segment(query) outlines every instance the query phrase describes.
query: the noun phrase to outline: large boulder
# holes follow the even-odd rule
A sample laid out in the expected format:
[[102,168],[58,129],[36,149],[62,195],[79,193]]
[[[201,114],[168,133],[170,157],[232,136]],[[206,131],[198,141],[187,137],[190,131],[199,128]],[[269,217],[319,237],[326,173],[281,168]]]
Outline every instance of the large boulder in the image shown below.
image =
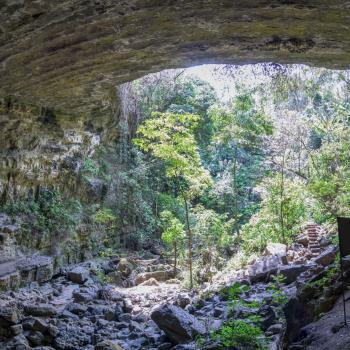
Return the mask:
[[53,305],[41,303],[43,304],[39,304],[35,305],[31,304],[24,305],[24,311],[25,315],[29,316],[44,317],[52,317],[57,315],[57,310],[52,306]]
[[104,340],[104,341],[97,343],[95,347],[95,350],[124,350],[119,344],[113,341],[108,340]]
[[195,339],[196,335],[204,335],[206,331],[204,326],[196,318],[180,308],[174,305],[165,304],[153,310],[151,316],[152,320],[156,323],[161,330],[163,330],[168,337],[172,342],[176,344],[188,342]]
[[89,275],[89,271],[84,268],[80,266],[79,266],[68,272],[68,279],[75,283],[82,284],[88,279]]
[[288,266],[283,266],[279,268],[278,273],[284,276],[285,278],[285,283],[288,284],[293,283],[297,279],[299,275],[312,267],[312,265],[290,265]]
[[8,305],[4,306],[0,306],[0,326],[3,325],[13,325],[19,322],[20,322],[22,316],[20,310],[15,306],[17,305]]
[[281,260],[278,256],[274,255],[274,256],[263,257],[257,261],[251,266],[248,268],[247,273],[250,279],[251,283],[264,282],[268,282],[271,276],[277,274],[278,269],[281,264]]
[[277,243],[268,243],[265,250],[265,255],[270,256],[276,255],[281,257],[286,255],[287,251],[287,247],[285,244]]
[[123,277],[129,277],[132,272],[134,268],[132,263],[125,258],[122,258],[119,263],[117,269],[118,267],[118,271],[122,274]]
[[303,245],[304,247],[308,247],[309,242],[309,238],[307,234],[305,233],[304,233],[300,235],[296,238],[296,243]]
[[51,257],[43,256],[39,256],[33,255],[35,256],[26,257],[17,261],[16,266],[20,273],[21,277],[21,283],[29,283],[33,281],[36,281],[40,283],[48,281],[52,278],[53,274],[53,261]]
[[314,261],[318,264],[323,266],[327,266],[334,262],[335,261],[336,253],[336,249],[334,248],[329,248],[314,259]]
[[165,281],[170,279],[174,277],[174,275],[173,270],[166,270],[164,271],[158,271],[148,272],[142,273],[137,275],[135,279],[135,284],[138,285],[146,281],[151,279],[155,279],[157,281]]

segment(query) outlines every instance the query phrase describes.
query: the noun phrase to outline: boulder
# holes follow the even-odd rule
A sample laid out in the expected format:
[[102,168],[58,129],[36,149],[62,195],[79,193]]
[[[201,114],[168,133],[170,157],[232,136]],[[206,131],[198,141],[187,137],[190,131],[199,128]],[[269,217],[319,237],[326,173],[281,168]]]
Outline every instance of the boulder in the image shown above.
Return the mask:
[[122,258],[119,263],[118,266],[118,270],[122,275],[124,277],[129,277],[131,273],[133,270],[133,264],[126,259],[127,258]]
[[283,266],[279,268],[278,273],[279,274],[283,275],[285,278],[285,283],[288,284],[293,283],[297,279],[299,275],[307,270],[313,266],[311,265],[290,265],[288,266]]
[[80,266],[79,266],[68,272],[68,279],[75,283],[82,284],[87,280],[89,276],[89,271],[84,268]]
[[189,295],[184,293],[180,293],[177,297],[175,304],[183,309],[185,309],[185,307],[191,303],[191,299]]
[[272,256],[274,255],[279,256],[281,257],[286,255],[287,251],[287,247],[285,244],[277,243],[268,243],[265,250],[265,255],[268,256]]
[[73,314],[80,316],[83,316],[87,311],[87,306],[77,303],[71,303],[66,306],[66,311],[68,311]]
[[21,321],[21,314],[17,307],[16,306],[8,305],[9,306],[4,306],[0,307],[0,325],[3,324],[13,325]]
[[196,318],[180,308],[174,305],[165,304],[152,311],[151,316],[152,320],[156,323],[161,330],[163,330],[170,340],[176,344],[188,342],[195,339],[196,335],[203,335],[207,332],[205,328]]
[[308,235],[306,234],[301,234],[303,235],[299,235],[296,239],[296,243],[303,245],[304,247],[308,247],[309,241]]
[[271,334],[278,334],[283,332],[284,328],[284,327],[282,323],[277,323],[272,325],[266,330]]
[[320,265],[324,266],[328,266],[329,265],[335,261],[336,253],[336,249],[334,248],[329,248],[314,259],[314,263],[315,262]]
[[26,338],[23,334],[20,334],[14,337],[6,344],[8,346],[4,349],[9,349],[30,350],[32,349],[29,344],[27,339]]
[[55,316],[57,315],[57,311],[52,305],[48,304],[28,305],[24,305],[24,313],[29,316],[44,317],[50,317]]
[[278,316],[275,310],[271,306],[267,305],[262,305],[258,311],[258,312],[262,319],[261,320],[261,326],[264,331],[266,330],[278,320]]
[[45,320],[38,318],[31,317],[24,320],[22,324],[24,330],[31,330],[35,331],[44,332],[47,330],[48,326],[47,322]]
[[278,256],[274,255],[274,256],[263,257],[257,261],[249,268],[248,267],[247,273],[250,279],[251,283],[263,282],[267,282],[270,278],[271,275],[275,275],[277,273],[279,265],[281,264],[281,260]]
[[166,270],[164,271],[158,271],[148,272],[142,273],[137,275],[135,279],[135,284],[138,285],[152,278],[158,281],[165,281],[169,279],[174,277],[174,275],[173,270]]
[[20,274],[21,278],[21,283],[29,283],[35,281],[40,283],[48,281],[52,278],[53,274],[53,261],[51,257],[43,256],[39,256],[33,255],[35,256],[26,257],[16,262],[16,267]]
[[154,278],[151,278],[145,281],[140,284],[142,286],[158,286],[160,285],[158,281]]
[[120,345],[115,342],[109,340],[105,340],[101,342],[100,342],[95,346],[95,350],[124,350]]
[[123,274],[119,271],[115,271],[108,273],[109,283],[114,284],[118,286],[123,286]]
[[75,291],[77,292],[73,292],[73,296],[74,302],[81,303],[79,302],[86,303],[93,300],[94,299],[94,295],[91,293],[85,292],[81,292]]

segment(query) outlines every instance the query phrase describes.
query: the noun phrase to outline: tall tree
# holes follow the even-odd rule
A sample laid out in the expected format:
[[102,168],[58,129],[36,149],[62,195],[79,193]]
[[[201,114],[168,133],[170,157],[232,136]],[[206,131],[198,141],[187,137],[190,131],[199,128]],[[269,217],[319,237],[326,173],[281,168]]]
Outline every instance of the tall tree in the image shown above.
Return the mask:
[[175,190],[182,199],[184,204],[186,225],[188,244],[188,259],[190,279],[190,288],[193,288],[193,236],[189,218],[189,207],[191,199],[202,192],[202,191],[210,182],[210,178],[202,165],[197,144],[194,135],[194,131],[198,123],[198,116],[190,114],[158,113],[153,113],[152,118],[145,121],[138,129],[138,136],[134,141],[142,150],[151,154],[155,157],[163,161],[166,169],[166,176],[174,181]]
[[235,221],[234,228],[235,233],[238,233],[239,223],[240,218],[239,211],[240,211],[239,204],[241,193],[244,186],[240,186],[239,179],[240,172],[244,169],[239,169],[246,160],[251,160],[262,155],[261,145],[265,136],[271,134],[273,129],[272,124],[268,117],[262,110],[258,110],[254,104],[253,98],[248,94],[244,94],[236,97],[231,105],[227,109],[220,108],[212,111],[212,117],[214,121],[214,126],[215,130],[214,139],[216,143],[229,149],[230,151],[232,187],[233,211],[233,217]]

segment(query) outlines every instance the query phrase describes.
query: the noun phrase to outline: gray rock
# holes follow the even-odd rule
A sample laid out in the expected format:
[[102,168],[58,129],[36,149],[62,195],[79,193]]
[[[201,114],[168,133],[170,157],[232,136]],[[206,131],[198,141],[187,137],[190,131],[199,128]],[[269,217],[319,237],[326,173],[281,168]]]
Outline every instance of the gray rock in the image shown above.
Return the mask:
[[131,314],[129,313],[121,313],[123,314],[118,315],[118,319],[120,322],[124,322],[129,323],[131,320]]
[[158,271],[148,272],[142,273],[137,275],[135,279],[135,284],[137,285],[141,284],[146,281],[153,278],[154,279],[157,281],[164,281],[174,278],[174,274],[173,270],[166,270],[164,271]]
[[25,314],[29,316],[48,317],[56,316],[57,315],[57,311],[52,305],[48,304],[39,304],[37,305],[24,305],[24,310]]
[[285,244],[277,243],[268,243],[265,250],[265,255],[270,256],[275,256],[273,255],[280,256],[285,256],[287,252],[287,247]]
[[296,243],[303,245],[304,247],[308,247],[309,239],[307,234],[301,234],[303,235],[299,235],[296,239]]
[[89,275],[89,271],[84,268],[80,266],[79,266],[68,272],[68,279],[75,283],[82,284],[88,279]]
[[80,302],[85,303],[86,303],[93,300],[94,298],[94,296],[92,294],[84,292],[74,292],[73,294],[73,298],[75,302],[80,303]]
[[48,326],[47,322],[45,320],[38,318],[31,317],[26,319],[22,322],[23,328],[25,330],[32,330],[41,332],[45,332],[47,330]]
[[16,323],[20,322],[22,316],[20,312],[16,306],[14,305],[4,306],[0,307],[0,324],[4,323],[4,322],[10,325],[16,324]]
[[323,266],[327,266],[334,262],[335,261],[336,253],[336,249],[334,248],[329,248],[314,259],[314,262]]
[[175,303],[175,304],[183,309],[185,309],[185,307],[191,303],[191,298],[186,294],[183,293],[179,294]]
[[6,349],[25,350],[30,350],[32,349],[29,344],[27,339],[26,338],[23,334],[19,334],[10,340],[6,345],[7,345]]
[[124,350],[117,342],[108,340],[103,340],[105,341],[100,342],[95,346],[95,350]]
[[174,305],[165,304],[153,310],[151,316],[152,320],[157,324],[160,329],[164,331],[171,341],[177,344],[191,341],[198,335],[204,335],[206,330],[204,326],[196,318],[180,308]]
[[300,274],[308,270],[308,269],[312,267],[309,265],[291,265],[287,266],[283,266],[279,268],[278,273],[279,274],[284,275],[286,284],[289,284],[294,282]]
[[247,272],[249,276],[251,283],[263,282],[267,282],[270,279],[271,275],[275,275],[278,271],[278,267],[281,265],[281,261],[280,257],[276,256],[271,256],[267,257],[263,257],[256,262],[249,268]]
[[267,332],[270,332],[272,334],[278,334],[282,332],[283,330],[283,324],[279,323],[275,324],[274,324],[270,326],[267,330]]
[[69,303],[71,304],[67,305],[66,310],[76,315],[80,316],[84,315],[87,311],[88,310],[87,306],[81,304],[75,303]]
[[18,325],[13,325],[10,327],[11,331],[11,333],[15,336],[21,334],[23,332],[23,328],[21,324],[16,324]]
[[275,311],[272,307],[267,305],[263,305],[259,310],[258,312],[259,314],[262,318],[261,325],[263,330],[267,330],[270,326],[276,322],[277,316],[276,312]]
[[44,339],[44,335],[41,332],[37,331],[30,331],[28,335],[25,337],[29,340],[30,344],[34,344],[32,345],[36,346],[42,345]]

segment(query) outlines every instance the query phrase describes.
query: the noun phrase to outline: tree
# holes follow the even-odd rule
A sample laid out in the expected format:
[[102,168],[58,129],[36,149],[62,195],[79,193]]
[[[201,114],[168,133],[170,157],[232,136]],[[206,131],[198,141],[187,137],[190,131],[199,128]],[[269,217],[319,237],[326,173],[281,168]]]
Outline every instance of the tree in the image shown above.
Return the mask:
[[180,244],[182,243],[184,236],[184,225],[169,211],[164,211],[160,213],[160,216],[164,230],[162,234],[162,238],[163,242],[173,247],[174,261],[174,277],[176,277],[177,271],[178,252]]
[[194,136],[194,131],[198,123],[198,116],[190,114],[160,113],[153,113],[151,118],[145,121],[138,129],[138,137],[134,139],[134,143],[144,151],[163,161],[165,166],[166,176],[174,181],[175,191],[182,199],[184,203],[186,227],[188,242],[188,259],[190,278],[190,288],[193,288],[193,236],[189,218],[189,207],[191,199],[202,192],[205,187],[210,183],[210,178],[202,165],[198,149],[197,143]]
[[197,249],[197,255],[202,257],[201,271],[199,271],[199,275],[203,276],[212,278],[213,272],[218,266],[219,259],[216,259],[224,252],[225,248],[229,248],[233,242],[231,233],[233,225],[233,220],[228,220],[227,215],[225,214],[219,214],[215,211],[211,209],[206,209],[203,205],[199,204],[192,210],[195,222],[194,229],[195,244]]
[[[249,222],[242,227],[242,234],[243,246],[246,251],[262,252],[265,248],[268,242],[282,242],[286,244],[292,243],[292,241],[307,217],[307,206],[308,196],[305,184],[299,180],[284,178],[284,189],[283,198],[281,198],[280,189],[280,175],[277,171],[274,176],[272,173],[269,178],[265,179],[260,186],[263,198],[260,210],[251,218]],[[281,234],[281,214],[283,217],[283,237]],[[283,206],[280,205],[283,200]]]
[[233,101],[232,105],[227,109],[220,108],[212,111],[212,117],[214,121],[214,126],[215,132],[214,137],[217,147],[221,145],[230,150],[232,187],[233,209],[233,217],[235,221],[234,228],[235,233],[238,233],[239,213],[240,209],[239,204],[240,199],[247,194],[240,195],[244,187],[245,175],[240,180],[240,174],[244,168],[240,169],[240,164],[250,162],[254,163],[256,158],[262,157],[261,147],[264,137],[271,134],[273,130],[272,123],[264,112],[256,109],[252,96],[248,94],[243,94],[236,97]]

